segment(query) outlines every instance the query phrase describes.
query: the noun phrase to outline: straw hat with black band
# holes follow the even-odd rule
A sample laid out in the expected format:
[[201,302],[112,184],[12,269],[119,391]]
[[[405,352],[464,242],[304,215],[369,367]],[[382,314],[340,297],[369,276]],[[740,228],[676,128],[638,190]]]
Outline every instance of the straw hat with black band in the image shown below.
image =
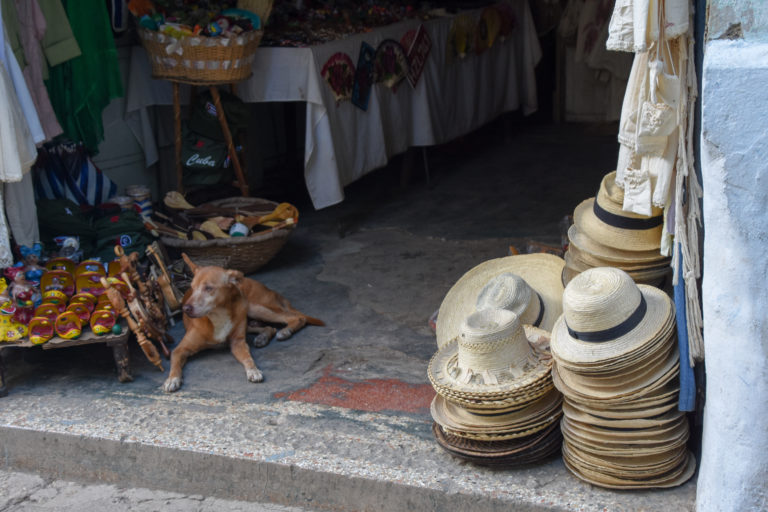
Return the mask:
[[623,190],[615,184],[615,170],[605,176],[602,181],[596,197],[588,199],[579,204],[574,211],[574,222],[582,232],[600,244],[618,249],[634,251],[646,251],[660,248],[663,225],[663,211],[658,208],[653,208],[651,217],[623,211]]
[[517,255],[489,260],[476,266],[462,276],[447,293],[440,307],[436,325],[436,332],[438,348],[442,348],[457,337],[462,323],[470,314],[479,309],[490,308],[509,309],[519,314],[521,323],[534,325],[550,332],[553,324],[562,311],[561,303],[563,288],[561,276],[565,263],[563,259],[552,254],[535,254]]
[[551,349],[554,356],[571,364],[593,364],[622,358],[638,350],[664,333],[665,329],[674,313],[673,303],[665,293],[651,286],[635,284],[630,276],[622,270],[610,267],[597,267],[581,273],[570,282],[563,295],[564,314],[557,320],[552,332]]

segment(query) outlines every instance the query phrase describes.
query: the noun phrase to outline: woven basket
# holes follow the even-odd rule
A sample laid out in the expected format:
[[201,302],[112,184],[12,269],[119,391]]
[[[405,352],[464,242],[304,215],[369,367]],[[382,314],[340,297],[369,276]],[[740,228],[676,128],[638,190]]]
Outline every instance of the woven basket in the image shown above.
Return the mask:
[[139,28],[138,33],[144,47],[148,52],[152,68],[153,78],[196,84],[235,83],[246,79],[251,76],[254,56],[263,35],[263,30],[245,32],[239,36],[230,38],[224,37],[189,36],[180,40],[160,32]]
[[[293,230],[293,225],[279,229],[245,237],[221,238],[203,241],[197,240],[186,240],[169,237],[161,237],[162,242],[171,252],[186,253],[194,263],[204,266],[210,265],[239,270],[247,275],[253,273],[272,259],[284,246]],[[211,202],[206,204],[219,207],[236,208],[243,214],[260,216],[272,212],[278,203],[256,198],[231,198]]]

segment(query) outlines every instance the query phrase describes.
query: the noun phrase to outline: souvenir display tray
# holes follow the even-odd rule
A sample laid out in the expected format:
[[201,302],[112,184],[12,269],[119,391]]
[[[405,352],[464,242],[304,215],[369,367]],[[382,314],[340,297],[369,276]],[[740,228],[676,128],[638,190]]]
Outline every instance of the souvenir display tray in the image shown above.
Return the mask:
[[123,322],[119,322],[123,329],[120,334],[95,335],[90,329],[75,339],[66,339],[55,336],[45,343],[40,345],[33,344],[27,339],[23,339],[16,342],[0,342],[0,397],[8,395],[5,385],[5,379],[3,359],[3,349],[12,347],[27,348],[40,347],[45,350],[101,343],[105,344],[112,349],[118,375],[118,381],[123,382],[129,382],[133,380],[130,370],[130,363],[128,347],[128,342],[131,332]]

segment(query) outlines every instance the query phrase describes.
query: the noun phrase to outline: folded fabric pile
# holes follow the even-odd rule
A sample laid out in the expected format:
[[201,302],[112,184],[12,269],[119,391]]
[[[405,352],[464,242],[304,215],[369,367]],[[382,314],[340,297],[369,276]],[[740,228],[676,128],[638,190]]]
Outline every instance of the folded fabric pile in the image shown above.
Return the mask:
[[660,287],[666,286],[671,275],[670,258],[662,255],[660,249],[664,219],[662,209],[654,208],[650,217],[623,211],[624,191],[615,184],[616,172],[614,171],[604,176],[596,197],[587,199],[577,206],[574,212],[574,223],[568,231],[569,247],[565,255],[566,266],[563,272],[563,283],[566,284],[578,274],[590,268],[601,267],[614,267],[626,271],[635,282]]
[[548,350],[549,332],[536,326],[551,327],[561,310],[562,285],[560,279],[564,261],[552,255],[537,254],[501,258],[485,262],[466,273],[446,295],[437,317],[437,334],[439,349],[428,365],[428,376],[437,394],[432,404],[433,432],[438,443],[452,455],[479,464],[500,467],[510,467],[535,462],[559,452],[562,437],[557,423],[561,415],[562,396],[554,387],[551,375],[552,360]]
[[676,409],[679,390],[679,357],[675,334],[675,314],[673,304],[666,294],[654,287],[636,283],[622,270],[604,267],[587,270],[574,278],[566,287],[563,297],[563,313],[552,330],[551,351],[555,362],[552,373],[555,386],[564,394],[563,416],[561,427],[564,438],[563,455],[566,466],[578,477],[593,484],[611,488],[626,489],[676,486],[688,480],[695,470],[695,459],[685,446],[690,433],[687,417]]

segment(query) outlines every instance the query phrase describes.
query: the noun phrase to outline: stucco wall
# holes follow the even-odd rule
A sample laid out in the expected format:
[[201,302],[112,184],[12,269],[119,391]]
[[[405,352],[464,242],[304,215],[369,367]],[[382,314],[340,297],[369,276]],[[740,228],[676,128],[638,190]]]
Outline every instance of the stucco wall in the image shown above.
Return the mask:
[[735,38],[738,34],[730,33],[728,29],[738,24],[741,30],[741,38],[751,42],[768,42],[768,1],[764,0],[707,0],[707,38],[711,40],[723,37],[728,38]]
[[[768,269],[768,109],[768,42],[749,42],[746,38],[738,40],[713,40],[706,45],[703,68],[701,158],[704,193],[704,221],[705,225],[703,299],[704,329],[706,348],[707,402],[705,407],[702,458],[697,489],[697,507],[699,511],[751,511],[768,510],[768,338],[768,294],[765,289]],[[753,27],[753,34],[766,31],[764,22],[762,27]]]

